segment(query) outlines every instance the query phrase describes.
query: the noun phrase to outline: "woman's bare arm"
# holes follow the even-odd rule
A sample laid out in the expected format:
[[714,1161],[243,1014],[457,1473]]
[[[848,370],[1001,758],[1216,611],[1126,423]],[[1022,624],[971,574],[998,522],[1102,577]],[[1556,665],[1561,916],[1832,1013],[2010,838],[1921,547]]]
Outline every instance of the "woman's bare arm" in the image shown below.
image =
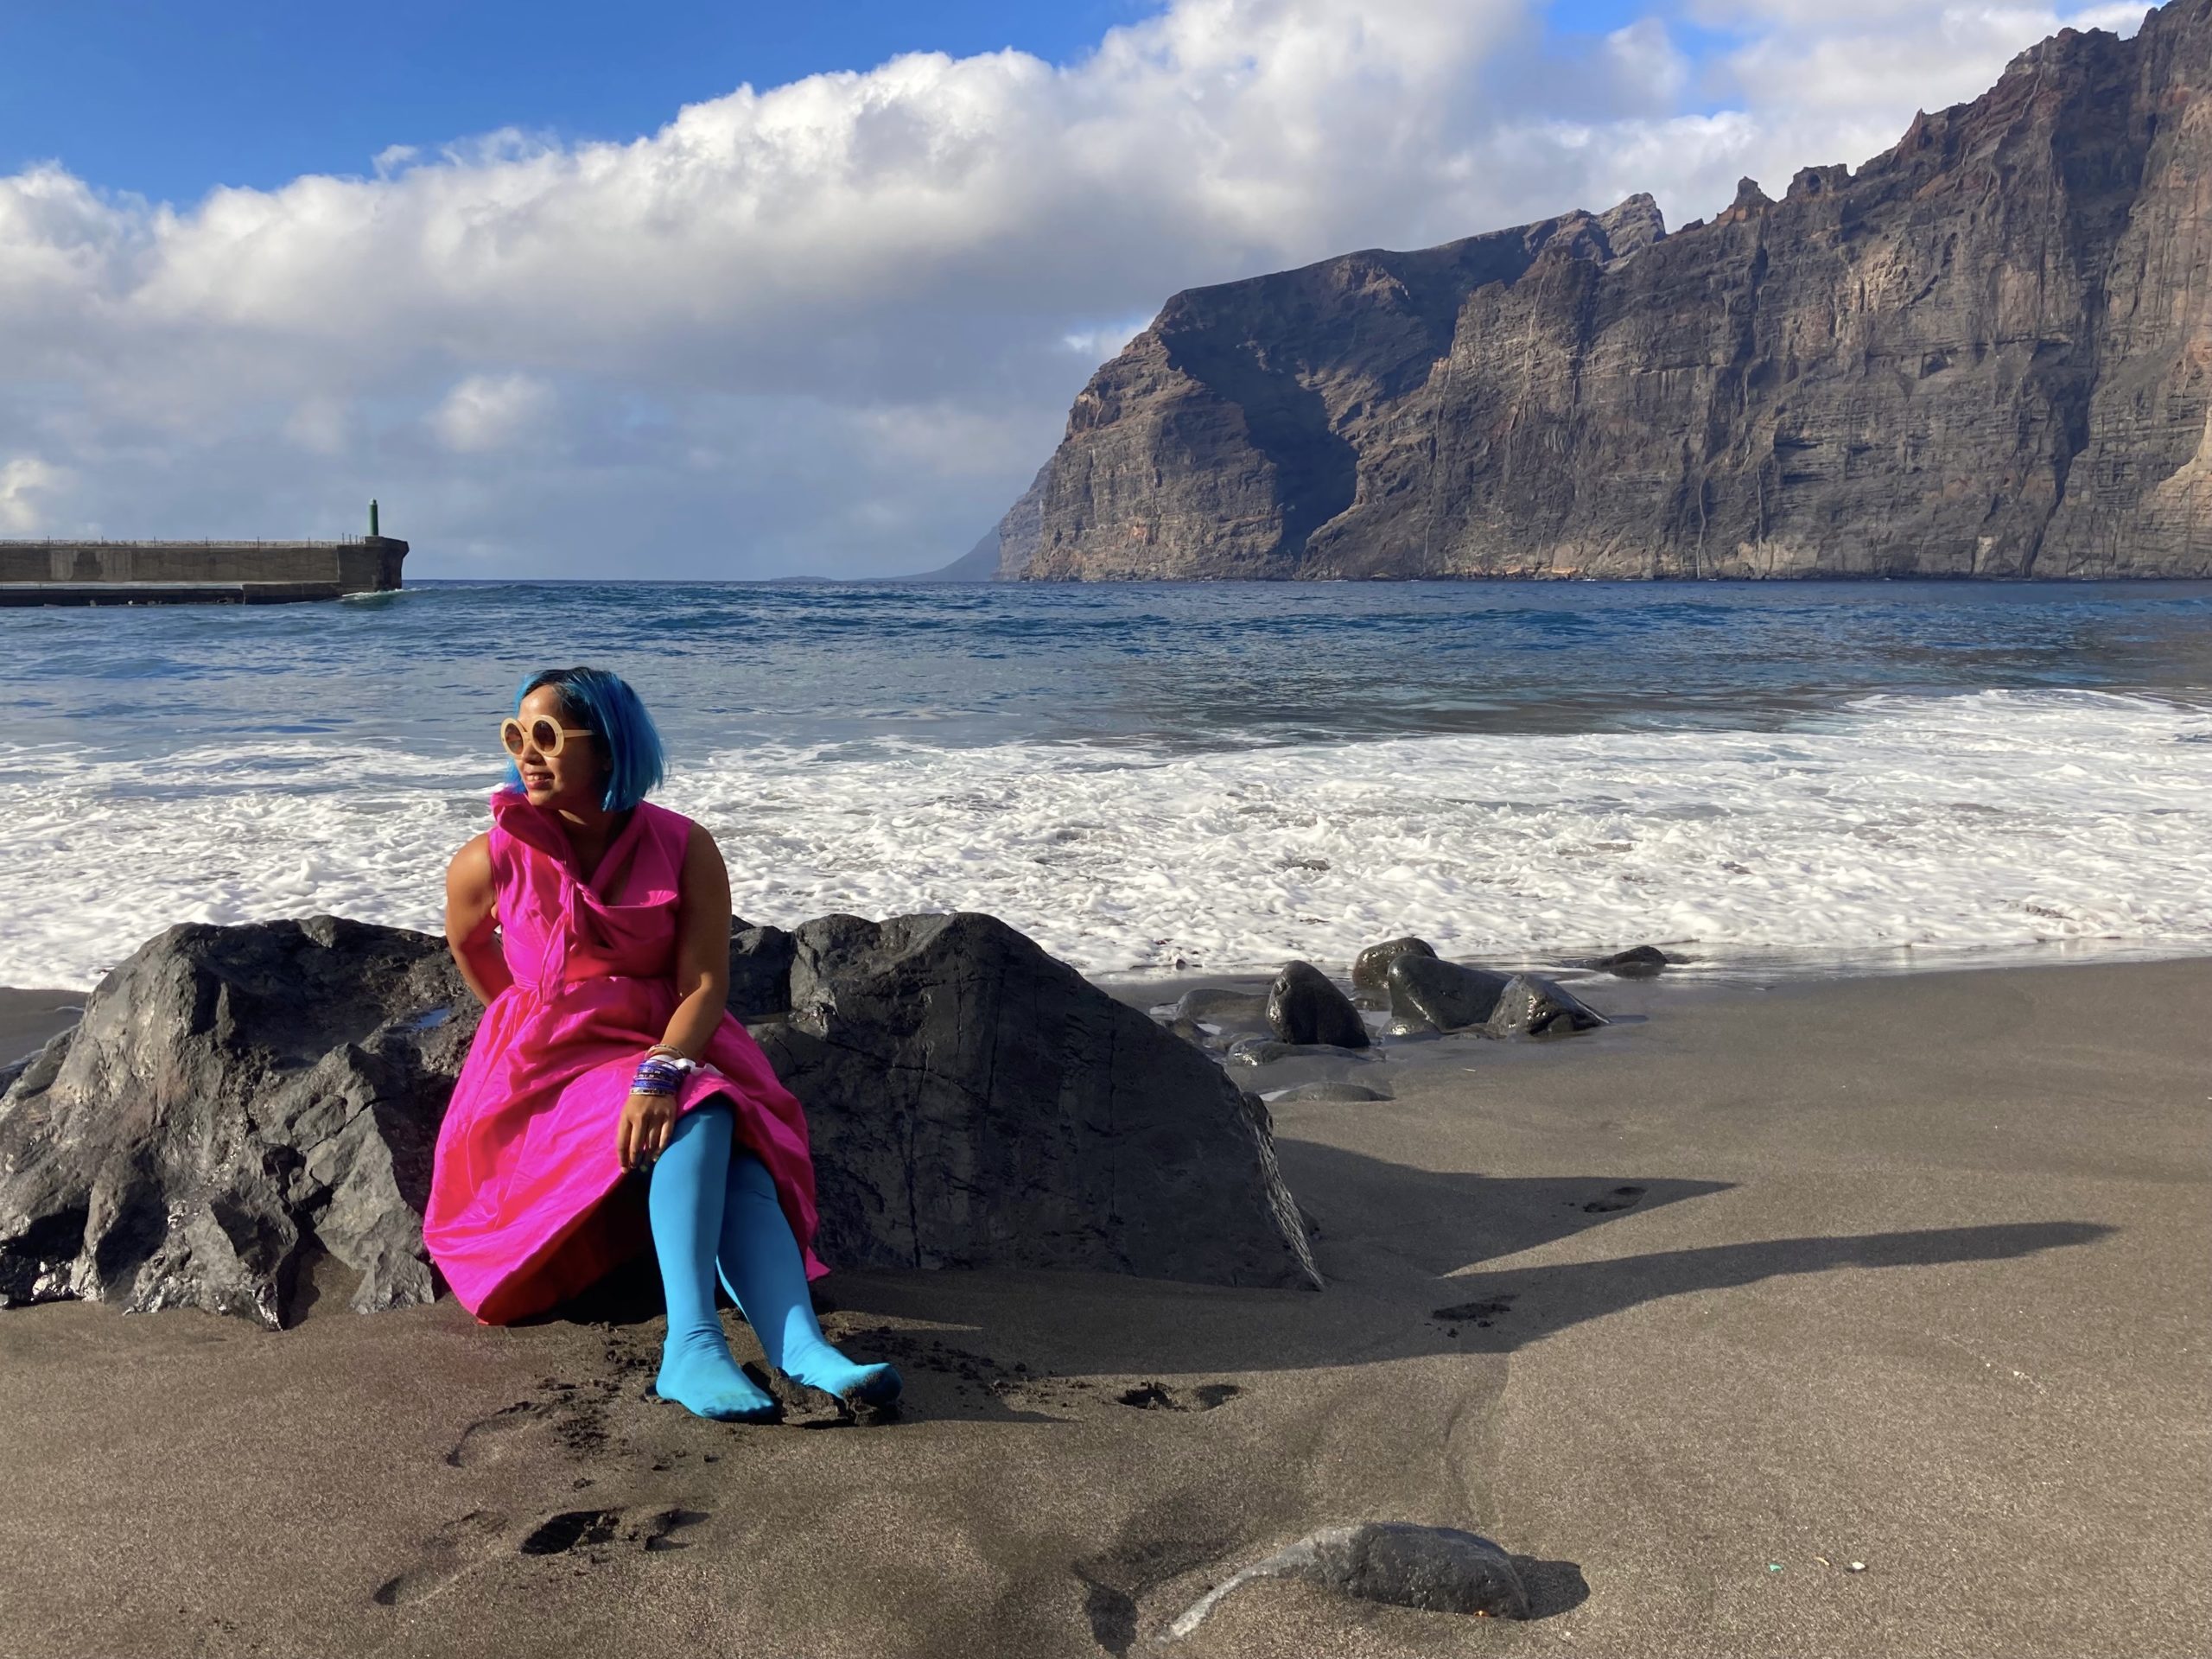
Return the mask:
[[704,827],[692,825],[681,874],[675,977],[680,1000],[666,1028],[663,1041],[696,1059],[704,1052],[725,1011],[728,982],[728,943],[731,903],[727,868],[717,846]]
[[451,953],[471,991],[485,1004],[512,983],[512,977],[494,937],[496,887],[489,852],[488,835],[479,835],[465,844],[450,863],[447,875],[445,936]]

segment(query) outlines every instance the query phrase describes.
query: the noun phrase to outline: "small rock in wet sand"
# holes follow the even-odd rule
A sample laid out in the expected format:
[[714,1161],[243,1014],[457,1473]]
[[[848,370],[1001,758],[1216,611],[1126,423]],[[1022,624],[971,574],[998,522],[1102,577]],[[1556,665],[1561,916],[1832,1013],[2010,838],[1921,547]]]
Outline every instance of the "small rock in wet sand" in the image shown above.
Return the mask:
[[1380,1007],[1388,1001],[1386,981],[1389,969],[1401,956],[1414,955],[1434,960],[1437,952],[1425,941],[1414,936],[1404,936],[1364,948],[1354,961],[1351,976],[1355,995]]
[[1606,972],[1620,977],[1640,979],[1656,977],[1674,960],[1656,947],[1644,944],[1588,962],[1587,968]]
[[1369,1046],[1372,1039],[1352,1001],[1313,963],[1295,960],[1284,967],[1271,986],[1266,1002],[1266,1018],[1277,1039],[1289,1044],[1322,1044],[1357,1049]]
[[1520,1035],[1558,1037],[1604,1026],[1606,1019],[1554,982],[1536,975],[1507,975],[1409,955],[1393,963],[1387,976],[1395,1036],[1471,1030],[1491,1038]]
[[1508,976],[1439,960],[1432,956],[1404,954],[1389,963],[1384,981],[1389,997],[1393,1032],[1399,1034],[1459,1030],[1481,1025],[1491,1018],[1510,981]]
[[1421,1610],[1520,1619],[1530,1616],[1529,1599],[1511,1557],[1496,1543],[1462,1530],[1393,1522],[1374,1522],[1320,1530],[1233,1574],[1185,1610],[1169,1627],[1172,1638],[1186,1637],[1230,1592],[1256,1578],[1298,1578],[1366,1600]]
[[1265,993],[1242,991],[1224,987],[1202,986],[1191,988],[1174,1004],[1171,1018],[1198,1023],[1262,1025],[1267,1020],[1267,997]]
[[1179,1016],[1163,1020],[1163,1029],[1203,1050],[1211,1051],[1213,1035],[1196,1022]]
[[1370,1051],[1324,1044],[1292,1044],[1263,1038],[1253,1038],[1236,1042],[1229,1048],[1224,1058],[1230,1063],[1256,1066],[1302,1058],[1332,1058],[1364,1062],[1379,1060],[1383,1057]]
[[1525,1034],[1536,1037],[1558,1037],[1600,1027],[1609,1021],[1551,980],[1536,976],[1516,976],[1501,994],[1487,1024],[1493,1035]]
[[1306,1084],[1287,1089],[1271,1096],[1274,1103],[1298,1102],[1359,1103],[1387,1101],[1395,1098],[1389,1090],[1360,1084],[1338,1081],[1322,1081]]

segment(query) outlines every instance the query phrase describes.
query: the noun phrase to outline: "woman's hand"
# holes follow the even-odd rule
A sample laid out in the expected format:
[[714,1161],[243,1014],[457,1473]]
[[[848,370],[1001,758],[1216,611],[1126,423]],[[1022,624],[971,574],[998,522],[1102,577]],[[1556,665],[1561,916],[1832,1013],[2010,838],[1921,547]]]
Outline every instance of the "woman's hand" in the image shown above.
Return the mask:
[[627,1097],[618,1123],[618,1160],[624,1169],[647,1170],[664,1150],[673,1133],[678,1116],[677,1098],[669,1095],[646,1095],[633,1092]]

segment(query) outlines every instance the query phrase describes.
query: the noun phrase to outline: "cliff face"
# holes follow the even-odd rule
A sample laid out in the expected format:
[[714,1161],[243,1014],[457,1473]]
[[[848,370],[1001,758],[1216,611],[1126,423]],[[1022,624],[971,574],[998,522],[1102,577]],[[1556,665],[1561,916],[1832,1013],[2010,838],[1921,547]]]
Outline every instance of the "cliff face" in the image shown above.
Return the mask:
[[1040,543],[1043,496],[1053,467],[1050,460],[1038,472],[1026,492],[1011,505],[996,525],[970,550],[970,558],[988,552],[993,565],[983,579],[1011,580],[1021,576]]
[[2068,30],[2023,54],[1982,99],[1916,121],[1897,146],[1859,168],[1805,168],[1776,202],[1747,180],[1726,213],[1667,235],[1649,197],[1418,252],[1357,252],[1301,270],[1180,294],[1081,394],[1040,482],[1001,529],[1001,575],[1052,579],[1319,578],[1344,576],[2212,576],[2212,0],[2172,0],[2131,41]]

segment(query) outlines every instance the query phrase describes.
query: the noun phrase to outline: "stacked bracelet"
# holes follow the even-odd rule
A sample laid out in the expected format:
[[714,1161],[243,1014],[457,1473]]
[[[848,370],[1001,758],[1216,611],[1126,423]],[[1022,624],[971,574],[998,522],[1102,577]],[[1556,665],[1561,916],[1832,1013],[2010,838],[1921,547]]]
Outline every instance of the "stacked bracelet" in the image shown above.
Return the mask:
[[632,1093],[653,1096],[663,1096],[675,1095],[681,1087],[685,1073],[696,1069],[696,1064],[686,1058],[655,1049],[640,1063],[633,1078]]

